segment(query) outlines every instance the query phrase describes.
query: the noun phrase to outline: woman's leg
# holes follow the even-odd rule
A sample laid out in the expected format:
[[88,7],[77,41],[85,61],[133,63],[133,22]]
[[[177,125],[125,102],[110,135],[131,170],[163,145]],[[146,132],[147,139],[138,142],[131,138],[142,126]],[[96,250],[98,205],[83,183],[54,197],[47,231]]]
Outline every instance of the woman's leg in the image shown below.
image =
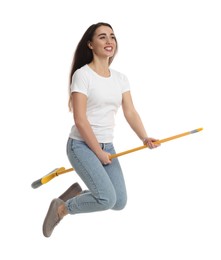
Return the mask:
[[66,204],[69,214],[86,213],[90,212],[106,210],[114,207],[116,203],[116,192],[111,180],[105,168],[101,163],[97,157],[89,148],[84,142],[76,140],[69,139],[67,145],[67,154],[71,164],[80,177],[85,183],[89,190],[67,201]]
[[[124,208],[127,202],[127,194],[125,182],[123,174],[118,158],[114,158],[113,160],[112,158],[112,163],[104,167],[114,187],[116,195],[116,202],[112,209],[115,210],[120,210]],[[109,153],[111,154],[115,154],[116,153],[114,147],[112,143],[107,143],[109,144],[104,144],[104,150]]]

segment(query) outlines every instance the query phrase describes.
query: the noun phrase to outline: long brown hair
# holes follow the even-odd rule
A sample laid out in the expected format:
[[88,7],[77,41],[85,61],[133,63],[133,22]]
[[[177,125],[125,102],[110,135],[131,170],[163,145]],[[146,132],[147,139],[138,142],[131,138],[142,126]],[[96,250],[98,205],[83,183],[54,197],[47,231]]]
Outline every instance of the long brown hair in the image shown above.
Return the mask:
[[[72,82],[72,77],[75,71],[85,65],[90,63],[93,59],[93,55],[92,51],[88,46],[88,42],[91,41],[97,28],[101,26],[107,26],[111,28],[113,30],[112,26],[110,24],[102,22],[98,22],[100,23],[93,24],[88,28],[82,37],[76,48],[73,59],[70,72],[69,79],[69,103],[68,103],[70,111],[72,110],[70,87],[70,86]],[[116,49],[115,53],[109,60],[109,65],[110,65],[114,58],[117,52],[118,45],[117,44],[117,39],[116,42]]]

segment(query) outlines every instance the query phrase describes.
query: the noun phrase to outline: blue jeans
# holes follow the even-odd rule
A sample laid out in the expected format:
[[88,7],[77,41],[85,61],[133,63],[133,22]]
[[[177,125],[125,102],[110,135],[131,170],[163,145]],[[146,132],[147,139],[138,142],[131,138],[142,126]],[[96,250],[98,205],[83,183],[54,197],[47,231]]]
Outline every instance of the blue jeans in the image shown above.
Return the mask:
[[[66,204],[69,214],[87,213],[91,212],[107,210],[107,209],[120,210],[124,208],[126,204],[127,200],[127,196],[124,178],[119,162],[117,158],[112,159],[112,163],[107,165],[103,165],[91,149],[87,145],[85,142],[69,138],[67,145],[67,154],[70,162],[73,167],[79,176],[84,182],[88,189],[77,196],[70,199],[66,202]],[[100,144],[102,149],[111,154],[115,154],[115,151],[112,143],[106,143],[104,144]]]

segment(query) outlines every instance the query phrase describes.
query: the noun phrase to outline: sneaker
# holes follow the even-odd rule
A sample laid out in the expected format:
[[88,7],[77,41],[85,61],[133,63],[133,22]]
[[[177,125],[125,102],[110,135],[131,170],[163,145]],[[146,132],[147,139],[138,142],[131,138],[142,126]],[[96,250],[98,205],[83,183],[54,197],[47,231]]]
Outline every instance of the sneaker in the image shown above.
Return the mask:
[[67,213],[63,211],[64,212],[58,212],[58,210],[59,206],[64,205],[64,207],[66,207],[64,201],[60,199],[53,199],[51,203],[44,221],[43,226],[43,233],[45,237],[50,237],[55,227],[60,221]]
[[69,199],[70,199],[76,196],[82,192],[82,188],[81,187],[78,183],[75,183],[67,189],[63,194],[59,196],[59,199],[63,200],[65,202]]

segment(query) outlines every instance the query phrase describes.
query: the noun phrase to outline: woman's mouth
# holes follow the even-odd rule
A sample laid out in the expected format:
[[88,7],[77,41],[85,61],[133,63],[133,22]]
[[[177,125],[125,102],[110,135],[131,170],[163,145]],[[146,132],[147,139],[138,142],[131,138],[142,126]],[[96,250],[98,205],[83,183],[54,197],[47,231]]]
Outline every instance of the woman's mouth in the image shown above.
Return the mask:
[[110,51],[110,53],[113,49],[113,47],[109,46],[108,46],[104,48],[106,51]]

